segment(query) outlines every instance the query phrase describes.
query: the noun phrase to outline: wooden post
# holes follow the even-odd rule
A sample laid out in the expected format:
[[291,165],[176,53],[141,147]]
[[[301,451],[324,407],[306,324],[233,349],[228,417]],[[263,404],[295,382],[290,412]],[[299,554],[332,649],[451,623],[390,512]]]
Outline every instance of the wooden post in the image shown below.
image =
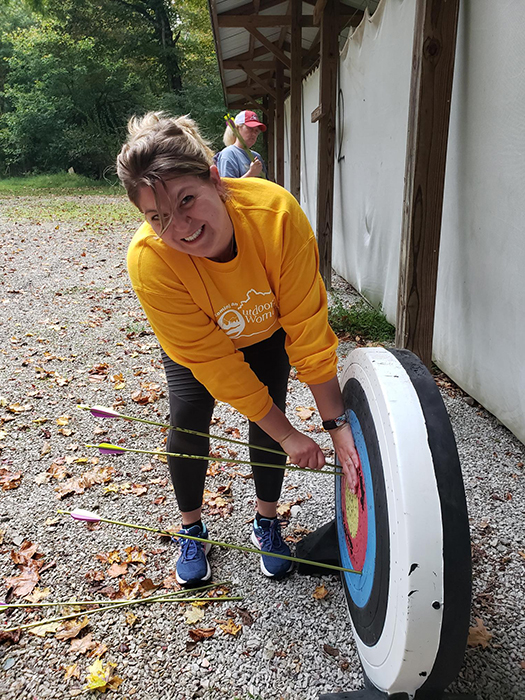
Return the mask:
[[275,179],[275,145],[274,132],[275,126],[274,122],[275,116],[275,101],[271,96],[267,95],[264,99],[264,101],[267,111],[264,121],[267,127],[267,131],[264,134],[267,151],[267,160],[268,176],[269,180],[274,181]]
[[276,165],[275,172],[277,184],[284,186],[284,121],[285,117],[284,112],[284,67],[280,60],[276,60],[276,95],[277,93],[275,116],[276,129],[275,130],[276,150],[275,154],[276,160]]
[[332,236],[333,210],[334,170],[336,101],[338,61],[339,57],[337,0],[327,0],[321,19],[320,64],[320,109],[318,113],[318,147],[317,236],[320,258],[320,272],[327,288],[331,288]]
[[302,35],[301,28],[302,0],[291,0],[291,86],[290,105],[291,109],[290,128],[290,191],[300,203],[301,169],[302,110]]
[[416,6],[406,159],[404,205],[400,257],[399,283],[396,332],[396,346],[409,349],[418,355],[427,367],[431,367],[435,304],[446,159],[459,6],[459,0],[418,0]]

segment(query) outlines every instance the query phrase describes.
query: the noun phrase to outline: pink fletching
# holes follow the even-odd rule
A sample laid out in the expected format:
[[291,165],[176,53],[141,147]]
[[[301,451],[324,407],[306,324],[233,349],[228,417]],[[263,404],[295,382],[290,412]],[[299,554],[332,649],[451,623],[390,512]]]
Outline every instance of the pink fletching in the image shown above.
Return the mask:
[[99,522],[100,518],[94,513],[86,510],[80,509],[76,509],[70,513],[71,517],[77,520],[85,521],[90,522]]
[[119,413],[113,410],[113,409],[102,406],[94,406],[89,409],[91,413],[94,417],[101,418],[112,418],[119,417]]

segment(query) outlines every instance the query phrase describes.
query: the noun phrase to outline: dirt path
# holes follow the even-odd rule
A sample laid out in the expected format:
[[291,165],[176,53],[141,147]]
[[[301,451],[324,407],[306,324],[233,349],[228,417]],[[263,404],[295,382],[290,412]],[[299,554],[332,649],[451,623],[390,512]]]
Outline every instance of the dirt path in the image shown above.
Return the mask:
[[[129,285],[125,264],[126,246],[138,220],[117,198],[85,197],[0,200],[0,470],[5,488],[0,493],[0,572],[4,592],[27,593],[40,600],[97,599],[139,594],[151,584],[171,592],[176,552],[169,540],[115,526],[74,524],[55,511],[77,507],[97,510],[103,516],[166,528],[179,524],[164,462],[148,456],[102,457],[84,444],[106,440],[146,449],[163,449],[164,433],[139,424],[96,421],[76,404],[112,405],[123,413],[164,421],[167,416],[165,383],[156,342]],[[334,575],[321,578],[295,575],[280,583],[264,580],[253,555],[216,549],[212,557],[215,581],[229,581],[228,590],[243,601],[190,609],[196,619],[191,625],[187,607],[166,603],[92,615],[83,629],[72,629],[70,638],[50,629],[44,637],[25,632],[14,642],[0,645],[0,686],[5,700],[82,696],[90,668],[97,660],[116,678],[112,697],[145,699],[314,700],[321,693],[361,688],[361,675],[340,582]],[[523,598],[525,583],[523,468],[524,447],[479,406],[471,405],[444,383],[444,397],[452,419],[463,464],[471,518],[475,571],[473,612],[493,635],[486,645],[469,648],[456,690],[476,692],[479,700],[515,700],[525,697]],[[214,465],[207,483],[206,521],[215,538],[248,544],[254,497],[249,468]],[[283,495],[286,534],[294,541],[333,517],[333,486],[322,477],[288,474]],[[292,378],[287,412],[297,427],[307,431],[329,452],[309,391]],[[216,408],[214,431],[246,437],[246,420],[223,404]],[[0,629],[40,618],[41,612],[1,614]],[[213,630],[210,637],[196,643],[189,633],[198,629]],[[234,457],[224,443],[217,454]]]

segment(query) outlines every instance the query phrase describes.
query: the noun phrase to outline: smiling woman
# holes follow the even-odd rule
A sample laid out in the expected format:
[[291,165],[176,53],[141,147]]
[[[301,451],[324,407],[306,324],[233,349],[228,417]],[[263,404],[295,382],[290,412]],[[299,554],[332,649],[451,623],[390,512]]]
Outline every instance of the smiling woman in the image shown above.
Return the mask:
[[[249,418],[250,460],[284,465],[288,454],[292,463],[306,468],[321,469],[325,462],[324,454],[314,440],[292,427],[284,412],[290,363],[296,367],[299,379],[309,385],[324,423],[331,436],[350,490],[356,489],[358,460],[337,379],[337,340],[328,323],[326,292],[318,270],[318,253],[312,229],[294,197],[280,186],[256,178],[222,179],[213,162],[212,154],[193,121],[185,117],[173,118],[161,113],[150,113],[129,123],[130,135],[117,160],[117,171],[130,199],[146,218],[129,245],[128,268],[132,284],[159,342],[169,388],[170,425],[208,434],[215,400],[225,401]],[[257,507],[251,541],[262,550],[261,569],[266,576],[279,578],[288,573],[290,562],[272,557],[272,553],[289,555],[290,550],[281,537],[277,511],[284,473],[280,468],[253,467]],[[168,457],[169,468],[182,519],[182,533],[208,539],[208,532],[201,515],[206,466],[198,467],[191,458]],[[212,576],[207,556],[209,546],[180,538],[181,553],[177,565],[177,579],[183,584],[206,580]],[[208,456],[208,438],[171,430],[168,439],[167,452]],[[262,452],[259,448],[275,449],[275,453]]]
[[208,180],[193,176],[169,180],[155,189],[145,184],[138,189],[137,205],[157,235],[169,246],[184,253],[200,257],[204,257],[225,262],[231,254],[233,237],[233,226],[222,200],[225,190],[215,166],[210,166],[210,176]]

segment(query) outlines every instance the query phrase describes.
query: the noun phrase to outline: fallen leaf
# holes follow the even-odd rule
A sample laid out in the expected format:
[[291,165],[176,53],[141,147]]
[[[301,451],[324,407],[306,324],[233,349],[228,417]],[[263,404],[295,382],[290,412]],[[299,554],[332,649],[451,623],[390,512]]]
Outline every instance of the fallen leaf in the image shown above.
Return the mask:
[[94,570],[90,570],[86,572],[85,577],[88,581],[103,581],[105,577],[104,573],[102,571]]
[[0,484],[1,488],[5,491],[17,488],[20,486],[22,475],[22,471],[16,472],[11,472],[4,468],[0,468]]
[[96,656],[100,658],[102,656],[107,652],[108,648],[106,644],[101,642],[97,643],[94,649],[89,654],[91,657]]
[[61,628],[56,632],[56,638],[60,640],[69,639],[77,637],[81,630],[86,627],[89,623],[89,619],[86,615],[86,617],[80,619],[68,620],[64,621]]
[[339,654],[339,650],[325,643],[323,647],[324,652],[336,658]]
[[118,592],[120,596],[129,600],[136,598],[139,594],[141,585],[139,581],[129,584],[123,579],[119,579],[119,588]]
[[482,648],[487,648],[492,637],[492,633],[488,632],[481,618],[476,617],[476,626],[469,628],[469,632],[467,645],[472,647],[477,646],[482,646]]
[[33,603],[37,603],[43,600],[49,596],[51,592],[51,588],[47,587],[43,589],[36,588],[30,595],[29,594],[26,598],[27,601]]
[[226,623],[219,623],[219,627],[226,633],[234,636],[238,635],[242,629],[242,625],[236,624],[233,619],[229,619]]
[[196,642],[202,641],[204,639],[213,636],[215,632],[215,628],[208,628],[206,629],[199,628],[195,629],[189,630],[189,634],[192,640]]
[[237,607],[236,606],[236,610],[240,616],[243,624],[245,626],[250,626],[252,625],[254,621],[252,616],[249,611],[243,608]]
[[110,566],[110,568],[106,571],[107,575],[111,578],[116,578],[119,576],[126,574],[128,567],[126,563],[121,564],[115,563]]
[[92,637],[92,633],[88,633],[83,637],[79,639],[71,639],[70,651],[73,653],[84,654],[89,651],[96,647],[96,642],[93,641]]
[[30,634],[41,637],[45,637],[49,633],[56,633],[56,632],[62,623],[60,621],[56,622],[44,623],[34,627],[27,630]]
[[70,679],[70,678],[74,678],[79,679],[80,677],[80,668],[79,668],[77,663],[72,664],[74,665],[67,666],[63,669],[65,670],[64,679],[66,681]]
[[120,554],[118,550],[114,550],[106,553],[98,553],[95,555],[97,559],[103,563],[111,564],[117,562],[121,562]]
[[113,675],[113,670],[117,665],[113,663],[108,663],[104,666],[101,660],[97,659],[88,669],[88,674],[86,678],[86,684],[84,687],[85,690],[98,690],[104,692],[107,690],[116,690],[123,681],[121,678]]
[[299,418],[304,421],[310,419],[315,412],[315,408],[313,407],[309,407],[297,406],[296,409]]
[[203,610],[192,606],[192,607],[184,612],[184,616],[185,622],[189,625],[195,624],[203,619],[205,614]]
[[176,578],[176,571],[172,571],[162,582],[162,586],[167,589],[173,589],[177,590],[181,588]]
[[7,631],[0,630],[0,643],[17,644],[20,639],[22,630],[18,629],[18,630],[11,631],[7,632]]
[[67,415],[63,415],[56,419],[56,424],[60,426],[64,426],[68,425],[70,418],[71,417]]
[[28,567],[23,567],[22,572],[19,576],[9,577],[6,580],[6,584],[8,588],[12,588],[12,594],[19,597],[23,597],[29,595],[33,590],[37,584],[39,579],[39,575],[37,571]]
[[313,594],[312,595],[315,599],[320,600],[325,598],[328,596],[329,592],[326,588],[324,584],[320,584],[322,585],[317,586]]
[[131,612],[127,612],[125,616],[126,623],[131,627],[133,627],[137,621],[138,620],[138,616]]
[[290,517],[291,515],[291,508],[292,504],[291,502],[287,502],[285,503],[279,503],[277,506],[277,514],[281,517],[286,519]]

